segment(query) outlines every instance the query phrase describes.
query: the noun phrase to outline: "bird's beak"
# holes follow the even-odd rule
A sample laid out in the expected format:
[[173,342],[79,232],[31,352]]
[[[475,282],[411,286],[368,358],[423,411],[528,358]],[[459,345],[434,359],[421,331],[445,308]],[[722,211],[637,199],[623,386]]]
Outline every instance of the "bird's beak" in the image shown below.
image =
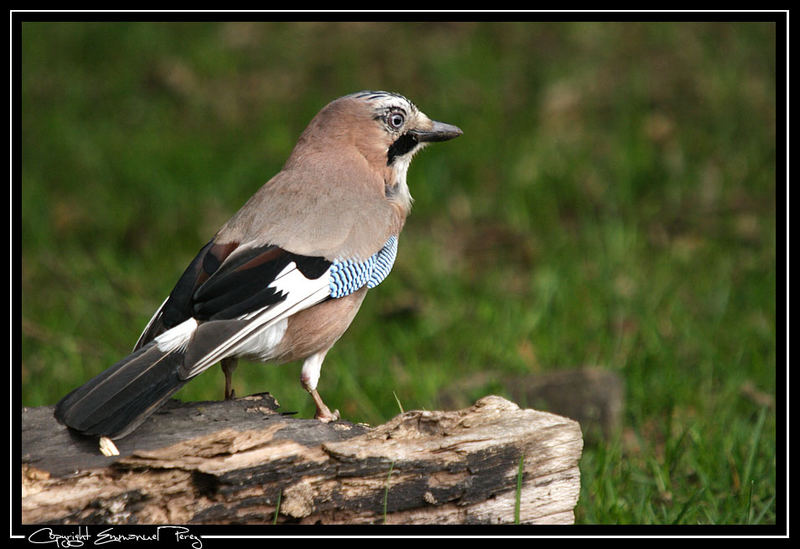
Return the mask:
[[463,134],[462,130],[456,126],[441,122],[435,121],[431,121],[431,127],[427,129],[423,129],[419,128],[411,130],[408,133],[414,136],[420,142],[437,142],[446,141],[457,137]]

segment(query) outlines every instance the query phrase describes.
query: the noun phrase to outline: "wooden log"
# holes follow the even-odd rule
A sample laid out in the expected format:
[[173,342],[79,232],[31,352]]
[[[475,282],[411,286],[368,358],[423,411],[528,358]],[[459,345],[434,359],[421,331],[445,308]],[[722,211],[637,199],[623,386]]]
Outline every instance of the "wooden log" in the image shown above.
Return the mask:
[[[104,457],[98,450],[98,439],[78,437],[53,420],[53,407],[23,409],[22,518],[24,524],[268,524],[273,522],[303,524],[483,524],[514,523],[517,504],[520,524],[568,524],[574,521],[573,511],[579,495],[579,461],[583,443],[578,423],[546,412],[524,409],[498,396],[486,396],[468,408],[456,411],[408,411],[375,428],[343,421],[325,424],[316,420],[292,418],[277,412],[277,404],[267,393],[230,401],[181,403],[174,400],[144,423],[135,433],[117,442],[120,456]],[[521,465],[521,486],[516,488]]]

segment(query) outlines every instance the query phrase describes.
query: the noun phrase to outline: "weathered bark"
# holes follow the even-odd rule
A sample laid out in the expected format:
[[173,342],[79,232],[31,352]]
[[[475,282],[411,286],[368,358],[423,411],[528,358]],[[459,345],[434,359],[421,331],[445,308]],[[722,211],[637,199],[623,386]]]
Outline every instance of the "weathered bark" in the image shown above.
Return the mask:
[[[107,458],[99,453],[96,439],[78,437],[52,419],[52,406],[23,410],[23,523],[196,524],[266,523],[279,522],[340,524],[387,523],[420,524],[513,523],[518,498],[520,523],[571,523],[579,492],[578,462],[582,451],[581,431],[577,422],[551,414],[525,409],[497,396],[484,397],[470,407],[459,411],[408,411],[377,427],[341,422],[328,423],[289,417],[276,412],[277,404],[266,394],[219,402],[171,403],[117,444],[121,455]],[[520,490],[516,486],[522,461]]]

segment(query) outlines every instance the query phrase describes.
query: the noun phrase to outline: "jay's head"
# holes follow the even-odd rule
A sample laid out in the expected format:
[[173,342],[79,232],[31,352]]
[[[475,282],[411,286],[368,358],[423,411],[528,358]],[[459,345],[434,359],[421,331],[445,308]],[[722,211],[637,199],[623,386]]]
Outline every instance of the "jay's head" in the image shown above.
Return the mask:
[[410,207],[411,198],[406,183],[406,174],[411,160],[415,154],[429,143],[450,140],[463,134],[462,130],[455,126],[430,119],[409,100],[400,94],[382,91],[362,91],[336,99],[323,108],[314,118],[303,133],[292,155],[296,160],[313,152],[328,156],[331,163],[366,161],[367,168],[381,174],[385,182],[387,197],[394,198]]

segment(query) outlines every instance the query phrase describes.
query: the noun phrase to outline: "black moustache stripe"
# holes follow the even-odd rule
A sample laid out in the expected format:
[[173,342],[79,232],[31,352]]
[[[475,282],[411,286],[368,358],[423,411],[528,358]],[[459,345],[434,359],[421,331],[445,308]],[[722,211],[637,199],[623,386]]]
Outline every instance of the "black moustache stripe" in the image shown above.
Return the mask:
[[409,133],[406,133],[399,137],[389,148],[387,154],[387,165],[391,165],[396,157],[404,155],[413,150],[419,143],[416,137],[415,137]]

